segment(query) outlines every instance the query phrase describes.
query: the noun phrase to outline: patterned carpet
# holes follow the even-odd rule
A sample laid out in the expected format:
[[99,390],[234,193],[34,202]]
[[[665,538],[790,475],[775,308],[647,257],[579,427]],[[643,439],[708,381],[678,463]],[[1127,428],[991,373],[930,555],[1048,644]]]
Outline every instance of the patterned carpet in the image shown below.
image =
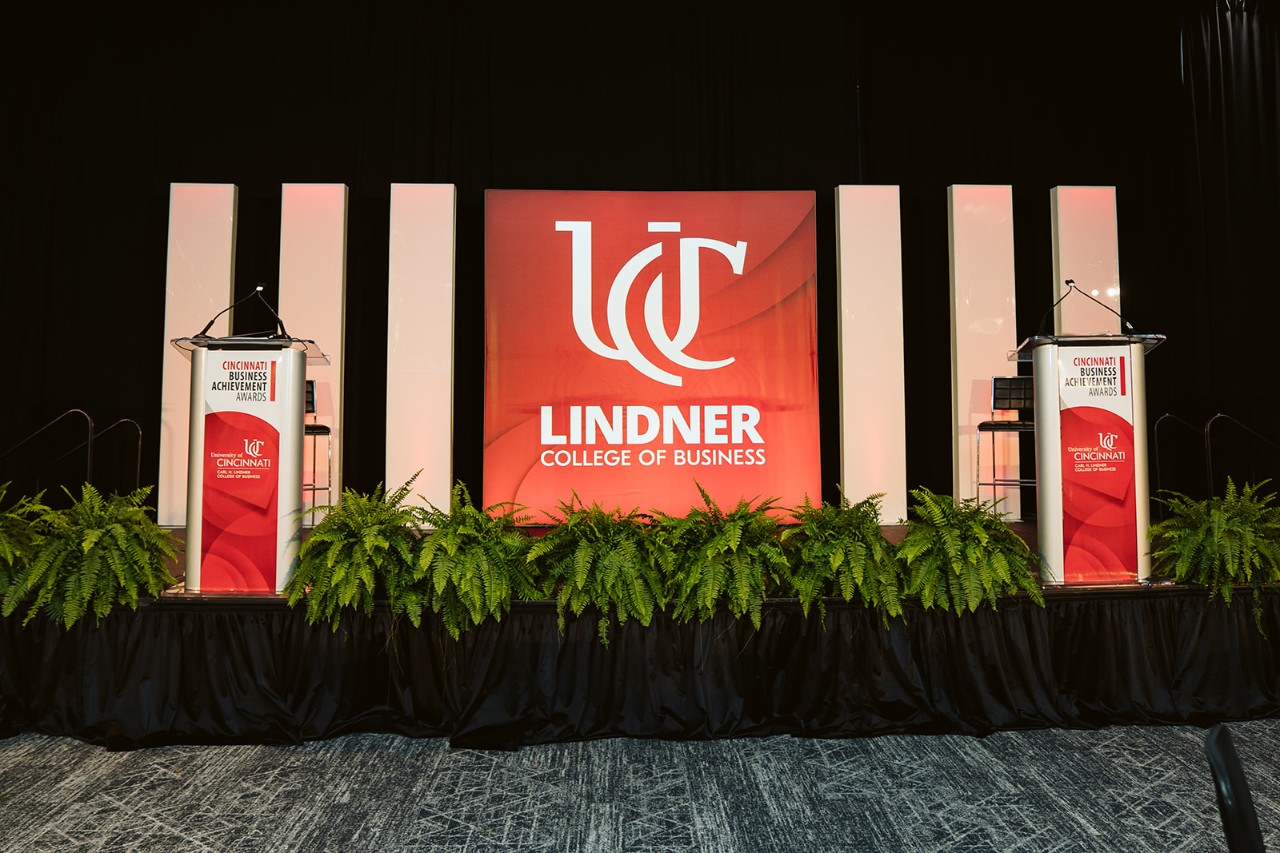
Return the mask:
[[[1114,727],[1093,731],[1047,730],[999,733],[983,739],[956,735],[814,740],[785,737],[712,741],[611,740],[526,747],[512,753],[451,749],[445,739],[415,740],[395,735],[359,734],[296,746],[168,747],[115,753],[76,741],[28,733],[0,741],[0,849],[7,851],[759,851],[1209,851],[1226,849],[1203,747],[1206,730],[1192,727]],[[1271,770],[1280,749],[1280,719],[1231,724],[1269,846],[1280,850],[1280,779]]]

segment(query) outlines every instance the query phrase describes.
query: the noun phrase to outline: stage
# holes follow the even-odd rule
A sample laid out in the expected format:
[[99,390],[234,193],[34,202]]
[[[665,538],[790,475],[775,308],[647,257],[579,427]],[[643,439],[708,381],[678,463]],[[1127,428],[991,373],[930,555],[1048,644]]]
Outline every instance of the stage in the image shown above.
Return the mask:
[[610,646],[601,645],[592,613],[570,620],[561,636],[552,602],[518,603],[500,623],[486,623],[454,640],[428,617],[420,629],[378,607],[371,616],[348,615],[337,631],[306,623],[304,608],[290,609],[281,599],[168,593],[132,612],[120,607],[96,627],[88,617],[68,632],[40,617],[24,628],[18,615],[0,620],[0,734],[34,731],[122,749],[181,743],[294,743],[361,731],[448,738],[454,747],[509,749],[531,744],[611,737],[697,739],[783,735],[834,738],[896,733],[990,733],[1004,729],[1207,723],[1280,715],[1280,671],[1271,638],[1280,637],[1280,592],[1265,590],[1261,636],[1254,626],[1251,591],[1239,588],[1230,607],[1191,586],[1133,586],[1106,588],[1049,588],[1044,609],[1024,598],[1004,599],[997,610],[956,615],[906,602],[906,618],[884,626],[874,612],[836,600],[827,601],[825,619],[804,616],[795,600],[767,601],[760,631],[724,613],[705,623],[678,623],[660,613],[650,626],[615,625]]

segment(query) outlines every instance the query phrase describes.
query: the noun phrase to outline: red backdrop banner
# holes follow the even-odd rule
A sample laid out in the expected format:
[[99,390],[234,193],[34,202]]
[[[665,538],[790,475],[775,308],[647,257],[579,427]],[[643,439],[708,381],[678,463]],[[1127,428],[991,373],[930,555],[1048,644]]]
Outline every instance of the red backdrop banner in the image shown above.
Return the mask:
[[815,199],[813,192],[642,192],[488,191],[486,199],[486,330],[484,504],[514,503],[532,513],[531,523],[545,522],[574,494],[587,505],[681,513],[700,503],[699,484],[723,507],[745,499],[775,498],[783,508],[821,499],[817,384]]

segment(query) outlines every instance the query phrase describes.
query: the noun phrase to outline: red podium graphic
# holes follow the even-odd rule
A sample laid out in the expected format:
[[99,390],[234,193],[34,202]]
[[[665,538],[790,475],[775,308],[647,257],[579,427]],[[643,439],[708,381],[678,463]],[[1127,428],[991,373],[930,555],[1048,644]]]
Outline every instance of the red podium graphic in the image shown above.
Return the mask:
[[1149,522],[1144,361],[1146,352],[1165,339],[1158,335],[1100,335],[1096,336],[1042,336],[1029,339],[1019,350],[1020,355],[1029,354],[1034,367],[1039,547],[1051,571],[1050,582],[1060,584],[1103,584],[1133,582],[1149,577],[1150,561],[1146,538]]
[[816,224],[813,192],[640,192],[490,191],[486,198],[486,375],[484,429],[484,504],[513,503],[529,510],[535,524],[575,494],[587,504],[682,513],[701,503],[699,484],[720,503],[770,496],[788,508],[820,494],[816,337]]
[[[280,431],[267,420],[239,410],[206,413],[202,495],[203,506],[200,585],[204,591],[221,590],[272,592],[275,586],[276,531],[280,494]],[[278,362],[266,361],[274,369]]]

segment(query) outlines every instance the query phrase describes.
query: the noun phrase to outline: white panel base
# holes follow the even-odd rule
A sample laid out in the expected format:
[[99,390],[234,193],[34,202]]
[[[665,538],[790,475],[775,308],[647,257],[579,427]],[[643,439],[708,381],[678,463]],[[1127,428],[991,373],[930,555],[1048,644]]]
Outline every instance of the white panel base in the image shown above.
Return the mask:
[[[977,423],[991,418],[991,378],[1017,374],[1017,365],[1008,357],[1017,345],[1012,190],[1009,186],[955,186],[948,188],[948,210],[950,253],[953,423],[953,496],[958,500],[978,497]],[[1020,475],[1016,433],[996,435],[994,451],[990,443],[982,449],[985,469],[989,453],[996,453],[997,479],[1017,479]],[[984,500],[998,499],[998,510],[1015,519],[1021,517],[1021,497],[1017,488],[1006,488],[982,496]]]
[[[232,303],[237,189],[233,184],[171,184],[167,257],[159,471],[157,487],[157,522],[164,527],[184,527],[187,523],[188,441],[190,421],[190,361],[170,344],[173,339],[197,334],[212,317]],[[228,334],[228,317],[224,314],[208,332],[214,337]]]
[[[292,336],[313,340],[329,358],[329,365],[307,363],[307,378],[316,381],[316,422],[331,428],[331,492],[305,492],[306,506],[336,504],[342,493],[342,393],[345,315],[345,265],[348,187],[340,184],[286,184],[282,186],[279,297],[279,312]],[[303,478],[309,482],[325,482],[324,473],[310,471],[312,455],[309,448],[305,454]],[[317,464],[325,464],[323,452]],[[318,521],[313,515],[307,524]]]
[[884,494],[881,507],[884,523],[893,523],[907,516],[905,388],[899,188],[895,186],[839,186],[836,200],[839,316],[841,443],[841,486],[848,500],[857,502],[873,494]]
[[1114,187],[1057,187],[1050,190],[1053,238],[1054,301],[1061,299],[1066,289],[1065,280],[1072,279],[1078,288],[1104,304],[1099,305],[1079,293],[1072,293],[1062,300],[1055,312],[1055,335],[1089,335],[1121,332],[1121,299],[1119,277],[1116,191]]
[[386,486],[393,490],[421,470],[412,490],[417,500],[447,510],[453,482],[453,400],[455,211],[456,189],[453,185],[392,184],[391,193],[388,296]]

